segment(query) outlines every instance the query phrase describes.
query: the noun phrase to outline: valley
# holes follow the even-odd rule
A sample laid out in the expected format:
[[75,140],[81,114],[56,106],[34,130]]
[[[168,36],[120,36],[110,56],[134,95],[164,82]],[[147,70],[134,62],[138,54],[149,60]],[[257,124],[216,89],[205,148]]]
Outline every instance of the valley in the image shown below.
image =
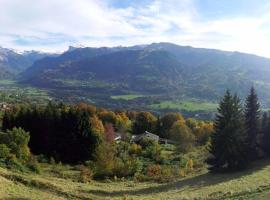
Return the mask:
[[[224,91],[228,89],[238,93],[241,97],[245,96],[251,85],[255,86],[261,99],[261,105],[263,109],[268,109],[270,105],[270,80],[266,77],[270,76],[270,59],[248,54],[236,52],[229,52],[210,49],[195,48],[187,46],[181,46],[170,43],[155,43],[147,45],[127,47],[99,48],[72,48],[60,55],[53,54],[48,56],[41,55],[29,66],[13,74],[14,85],[45,91],[53,100],[71,103],[84,102],[107,108],[117,109],[146,110],[162,114],[169,111],[179,111],[188,117],[202,116],[203,119],[212,118],[217,104]],[[0,82],[1,88],[11,89],[5,80]]]

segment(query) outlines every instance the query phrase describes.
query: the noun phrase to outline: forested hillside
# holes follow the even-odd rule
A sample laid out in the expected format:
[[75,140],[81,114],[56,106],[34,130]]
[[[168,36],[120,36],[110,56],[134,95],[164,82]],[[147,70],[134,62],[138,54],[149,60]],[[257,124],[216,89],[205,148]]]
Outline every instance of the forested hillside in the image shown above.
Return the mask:
[[54,91],[55,96],[60,96],[67,100],[71,100],[68,94],[72,94],[77,99],[103,106],[114,107],[124,106],[126,109],[129,105],[135,107],[138,103],[136,97],[136,103],[131,101],[125,102],[114,101],[112,96],[125,95],[140,95],[140,108],[149,108],[149,105],[161,103],[165,101],[182,101],[193,99],[200,102],[217,102],[226,88],[230,89],[234,92],[238,92],[241,97],[246,95],[250,86],[256,86],[258,93],[261,98],[264,107],[268,107],[270,94],[269,92],[270,84],[268,77],[270,76],[270,59],[252,55],[236,52],[230,52],[208,49],[195,48],[175,45],[170,43],[153,43],[155,44],[130,47],[102,48],[73,48],[58,57],[46,58],[40,60],[36,62],[29,68],[21,74],[20,78],[21,82],[48,89]]

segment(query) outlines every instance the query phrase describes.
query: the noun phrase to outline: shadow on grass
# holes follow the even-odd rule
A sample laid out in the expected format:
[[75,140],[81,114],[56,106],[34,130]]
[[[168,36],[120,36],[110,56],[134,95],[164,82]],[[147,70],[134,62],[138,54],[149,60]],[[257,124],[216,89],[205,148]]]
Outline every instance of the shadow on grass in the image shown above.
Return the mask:
[[257,171],[262,169],[268,165],[270,164],[270,160],[262,160],[264,161],[259,161],[257,162],[255,167],[254,163],[250,168],[240,172],[228,173],[208,173],[189,178],[188,178],[170,183],[158,185],[159,186],[154,186],[146,188],[134,190],[122,190],[107,192],[109,191],[99,190],[92,190],[88,191],[89,193],[97,196],[110,197],[116,197],[126,195],[144,195],[157,193],[166,192],[172,190],[182,189],[184,187],[188,187],[192,189],[195,189],[199,187],[204,187],[213,185],[232,180],[237,179],[243,176],[249,175],[256,172]]

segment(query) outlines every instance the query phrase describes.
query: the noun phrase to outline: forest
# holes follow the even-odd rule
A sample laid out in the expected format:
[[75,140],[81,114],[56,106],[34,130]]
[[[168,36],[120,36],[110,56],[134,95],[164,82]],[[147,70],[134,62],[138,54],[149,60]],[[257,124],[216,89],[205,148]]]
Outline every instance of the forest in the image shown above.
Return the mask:
[[[39,171],[39,162],[64,163],[74,165],[82,165],[89,179],[111,178],[116,177],[139,177],[143,179],[166,179],[173,177],[180,176],[193,170],[200,170],[206,166],[211,171],[238,170],[246,168],[250,163],[267,156],[270,152],[269,146],[270,142],[269,134],[270,124],[270,119],[267,112],[261,114],[260,105],[254,88],[251,88],[250,93],[246,99],[244,107],[242,107],[241,101],[237,95],[233,95],[227,90],[219,105],[218,112],[214,122],[197,120],[190,118],[186,119],[179,113],[168,113],[162,116],[156,116],[148,112],[123,111],[119,110],[112,111],[86,104],[69,105],[61,103],[56,104],[51,102],[45,106],[41,106],[26,104],[16,104],[6,110],[2,118],[2,131],[0,137],[0,151],[1,165],[11,167],[29,168]],[[148,131],[163,140],[174,141],[170,144],[161,144],[160,140],[156,141],[148,137],[142,137],[138,140],[132,139]],[[192,158],[185,157],[185,155],[195,150],[200,154]]]

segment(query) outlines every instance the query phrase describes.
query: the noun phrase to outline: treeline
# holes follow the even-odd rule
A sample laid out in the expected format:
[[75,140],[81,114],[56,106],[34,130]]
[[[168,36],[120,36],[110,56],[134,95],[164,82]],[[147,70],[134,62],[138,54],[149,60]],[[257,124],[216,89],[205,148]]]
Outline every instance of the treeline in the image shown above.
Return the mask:
[[58,104],[49,103],[47,106],[17,105],[6,111],[3,117],[2,130],[5,132],[15,127],[21,127],[30,134],[30,139],[29,146],[32,153],[36,155],[42,154],[48,157],[52,157],[57,161],[69,163],[77,163],[95,159],[94,155],[99,146],[104,142],[113,142],[116,136],[121,136],[122,140],[130,141],[132,135],[137,135],[148,131],[158,135],[163,138],[172,139],[177,143],[179,151],[186,152],[194,146],[203,145],[207,143],[213,130],[213,124],[209,122],[198,121],[194,119],[184,119],[182,115],[178,113],[169,113],[162,116],[155,116],[148,112],[111,111],[104,109],[99,109],[91,105],[83,104],[74,105]]
[[266,155],[270,155],[270,118],[268,113],[261,114],[259,101],[254,88],[252,87],[249,94],[246,99],[244,107],[242,107],[241,101],[237,95],[238,94],[232,95],[228,90],[220,103],[214,125],[214,131],[211,137],[211,141],[209,150],[212,156],[206,161],[210,166],[210,170],[234,170],[241,169],[248,166],[249,163],[258,159]]

